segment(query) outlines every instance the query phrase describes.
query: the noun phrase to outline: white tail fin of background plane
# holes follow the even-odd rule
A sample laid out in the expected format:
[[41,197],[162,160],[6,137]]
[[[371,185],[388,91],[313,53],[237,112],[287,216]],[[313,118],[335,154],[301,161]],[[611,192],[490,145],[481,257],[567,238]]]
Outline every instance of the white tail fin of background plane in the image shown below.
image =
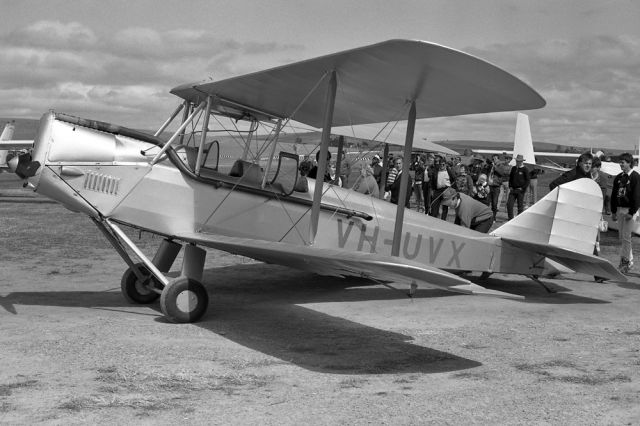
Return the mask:
[[7,141],[12,139],[15,130],[15,126],[14,122],[10,122],[6,124],[0,136],[0,141]]
[[[7,141],[12,139],[15,129],[15,124],[12,122],[7,122],[0,136],[0,141]],[[0,167],[6,167],[8,150],[0,150]]]
[[[536,164],[528,115],[522,113],[518,113],[517,116],[516,128],[515,132],[513,156],[514,158],[519,154],[523,155],[525,164]],[[515,165],[515,160],[511,160],[510,165]]]

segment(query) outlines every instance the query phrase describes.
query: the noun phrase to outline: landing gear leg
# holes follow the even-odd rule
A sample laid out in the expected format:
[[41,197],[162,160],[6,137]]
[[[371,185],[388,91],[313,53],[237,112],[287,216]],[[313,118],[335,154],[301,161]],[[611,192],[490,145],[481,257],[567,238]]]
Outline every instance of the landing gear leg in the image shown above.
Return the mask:
[[206,255],[206,251],[192,244],[188,244],[185,249],[182,271],[182,275],[178,278],[170,281],[163,290],[160,300],[160,306],[163,313],[169,321],[177,323],[189,323],[198,321],[205,313],[207,309],[209,300],[207,290],[202,284],[202,279]]
[[[182,276],[176,279],[170,280],[164,275],[170,268],[180,249],[180,244],[165,240],[154,257],[154,261],[149,260],[117,225],[108,219],[101,220],[93,219],[98,227],[129,266],[128,270],[123,277],[123,292],[127,298],[145,300],[152,297],[157,300],[157,295],[148,295],[145,290],[149,290],[155,293],[160,293],[160,303],[162,311],[169,321],[179,323],[195,322],[203,316],[208,306],[208,294],[201,282],[203,274],[206,251],[192,244],[186,245],[182,269]],[[123,243],[132,250],[142,262],[135,264],[124,248]],[[161,285],[165,287],[160,290]]]
[[[121,283],[121,290],[125,298],[131,303],[147,304],[156,301],[160,296],[163,285],[156,279],[142,261],[129,267],[122,276]],[[165,238],[162,242],[152,262],[157,267],[160,272],[165,273],[169,271],[182,246]],[[141,274],[144,278],[139,278]]]

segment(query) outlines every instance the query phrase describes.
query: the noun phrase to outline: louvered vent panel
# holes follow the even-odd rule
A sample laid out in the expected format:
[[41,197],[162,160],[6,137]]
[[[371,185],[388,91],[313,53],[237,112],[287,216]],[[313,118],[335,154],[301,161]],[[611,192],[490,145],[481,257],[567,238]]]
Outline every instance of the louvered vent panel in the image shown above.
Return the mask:
[[118,188],[120,179],[108,175],[95,172],[89,172],[85,174],[84,189],[97,192],[113,195],[118,195]]

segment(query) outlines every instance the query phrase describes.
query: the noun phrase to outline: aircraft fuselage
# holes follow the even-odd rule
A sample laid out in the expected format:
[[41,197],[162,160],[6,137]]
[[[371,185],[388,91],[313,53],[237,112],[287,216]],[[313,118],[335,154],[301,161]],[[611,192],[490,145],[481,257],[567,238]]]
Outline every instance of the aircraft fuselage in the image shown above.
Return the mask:
[[[57,120],[50,112],[43,117],[33,156],[42,166],[30,180],[36,191],[60,202],[68,208],[95,217],[104,217],[166,236],[188,233],[216,234],[304,245],[310,244],[309,227],[314,181],[309,179],[308,192],[294,192],[288,196],[277,196],[268,191],[248,190],[244,186],[217,185],[195,179],[182,171],[166,158],[152,166],[150,162],[159,149],[150,143]],[[406,210],[400,245],[400,257],[447,270],[539,274],[543,272],[544,258],[514,247],[497,237],[477,232],[418,212]],[[325,183],[317,235],[313,244],[319,247],[391,255],[396,208],[393,204]],[[343,210],[365,212],[372,219],[346,214]]]

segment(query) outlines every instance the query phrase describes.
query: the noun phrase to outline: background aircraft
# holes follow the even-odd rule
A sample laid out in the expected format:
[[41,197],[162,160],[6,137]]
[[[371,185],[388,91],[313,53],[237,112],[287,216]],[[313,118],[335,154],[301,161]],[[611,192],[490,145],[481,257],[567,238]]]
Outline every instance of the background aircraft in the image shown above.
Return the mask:
[[31,148],[33,144],[33,140],[12,140],[15,129],[15,121],[7,122],[0,137],[0,172],[7,170],[9,167],[7,163],[13,157],[15,157],[20,154]]

